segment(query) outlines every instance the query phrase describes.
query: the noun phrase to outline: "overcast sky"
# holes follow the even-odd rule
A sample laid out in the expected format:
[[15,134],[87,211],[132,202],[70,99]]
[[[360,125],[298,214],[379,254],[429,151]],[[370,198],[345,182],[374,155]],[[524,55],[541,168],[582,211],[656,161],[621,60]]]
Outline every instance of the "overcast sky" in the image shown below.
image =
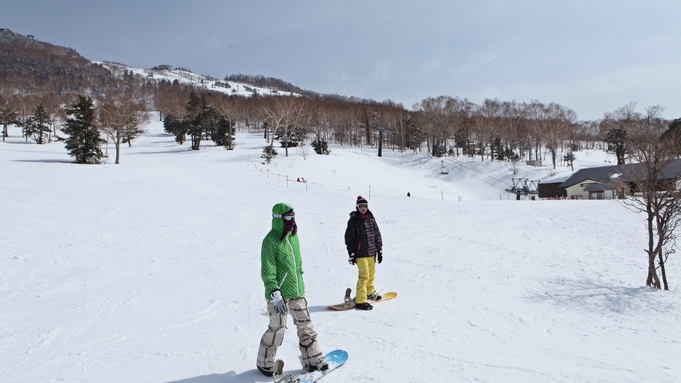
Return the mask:
[[487,99],[553,102],[569,107],[583,120],[596,119],[634,100],[640,113],[653,104],[665,107],[664,118],[681,118],[681,0],[554,1],[550,0],[445,1],[355,0],[322,1],[262,0],[179,1],[0,0],[0,27],[25,35],[34,35],[38,40],[73,48],[90,60],[114,61],[142,69],[161,64],[185,67],[196,73],[220,77],[239,73],[279,78],[307,90],[383,101],[389,99],[409,107],[427,97],[444,95],[465,98],[478,104]]

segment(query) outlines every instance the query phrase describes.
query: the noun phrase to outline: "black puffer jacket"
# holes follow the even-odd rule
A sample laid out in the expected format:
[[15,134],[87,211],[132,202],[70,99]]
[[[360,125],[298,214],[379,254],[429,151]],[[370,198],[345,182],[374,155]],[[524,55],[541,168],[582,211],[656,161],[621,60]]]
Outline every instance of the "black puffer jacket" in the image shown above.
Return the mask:
[[376,255],[376,252],[382,249],[382,237],[378,226],[371,211],[367,211],[369,219],[361,219],[359,211],[354,211],[350,213],[350,218],[347,224],[347,228],[345,234],[345,242],[348,254],[355,253],[355,258],[372,257]]

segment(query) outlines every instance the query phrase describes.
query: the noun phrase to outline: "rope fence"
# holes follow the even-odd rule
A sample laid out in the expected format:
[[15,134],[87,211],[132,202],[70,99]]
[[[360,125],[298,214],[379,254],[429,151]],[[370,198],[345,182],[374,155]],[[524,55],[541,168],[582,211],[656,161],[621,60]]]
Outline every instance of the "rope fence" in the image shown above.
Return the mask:
[[[454,193],[445,192],[444,190],[421,191],[415,192],[406,190],[385,189],[381,188],[380,192],[390,195],[420,198],[426,195],[428,199],[439,199],[443,201],[461,201],[465,200],[469,201],[476,200],[507,200],[511,199],[508,193],[501,193],[497,196],[489,196],[485,197],[478,195]],[[338,190],[337,184],[333,186],[311,181],[301,177],[292,178],[287,175],[274,172],[267,168],[259,167],[259,163],[253,162],[254,170],[258,175],[267,179],[271,182],[290,188],[296,188],[307,191],[311,188],[317,189]],[[367,184],[367,198],[371,198],[372,190],[372,186]],[[357,187],[362,189],[362,186]]]

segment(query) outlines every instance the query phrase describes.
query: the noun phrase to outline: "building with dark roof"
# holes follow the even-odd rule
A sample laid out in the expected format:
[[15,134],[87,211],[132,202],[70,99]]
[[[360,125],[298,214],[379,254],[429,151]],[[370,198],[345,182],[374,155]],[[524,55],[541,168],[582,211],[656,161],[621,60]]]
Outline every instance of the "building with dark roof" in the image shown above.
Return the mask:
[[561,176],[548,179],[540,182],[537,189],[539,198],[554,199],[561,199],[566,198],[567,194],[565,189],[559,186],[570,177],[565,176]]
[[[604,199],[623,198],[625,192],[636,191],[636,181],[643,178],[646,170],[642,164],[636,163],[637,164],[617,165],[581,169],[575,173],[557,187],[566,190],[566,198],[571,199]],[[661,181],[674,181],[678,180],[681,173],[681,159],[677,159],[669,163],[669,164],[663,172],[661,177]],[[667,187],[676,187],[676,183],[662,182],[661,184]]]
[[566,198],[571,199],[610,199],[614,198],[617,187],[615,186],[616,180],[624,171],[625,165],[613,165],[609,166],[580,169],[558,186],[566,191]]

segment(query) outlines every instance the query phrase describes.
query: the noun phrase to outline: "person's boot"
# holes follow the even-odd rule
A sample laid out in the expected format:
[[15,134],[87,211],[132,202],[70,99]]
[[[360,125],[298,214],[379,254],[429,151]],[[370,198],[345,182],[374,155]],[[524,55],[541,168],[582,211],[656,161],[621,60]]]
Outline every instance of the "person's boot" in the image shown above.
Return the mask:
[[365,303],[355,304],[355,309],[364,310],[372,310],[373,308],[373,306],[367,302],[363,302]]
[[272,377],[274,372],[272,367],[268,368],[264,368],[258,365],[256,365],[257,369],[264,375],[268,377]]

